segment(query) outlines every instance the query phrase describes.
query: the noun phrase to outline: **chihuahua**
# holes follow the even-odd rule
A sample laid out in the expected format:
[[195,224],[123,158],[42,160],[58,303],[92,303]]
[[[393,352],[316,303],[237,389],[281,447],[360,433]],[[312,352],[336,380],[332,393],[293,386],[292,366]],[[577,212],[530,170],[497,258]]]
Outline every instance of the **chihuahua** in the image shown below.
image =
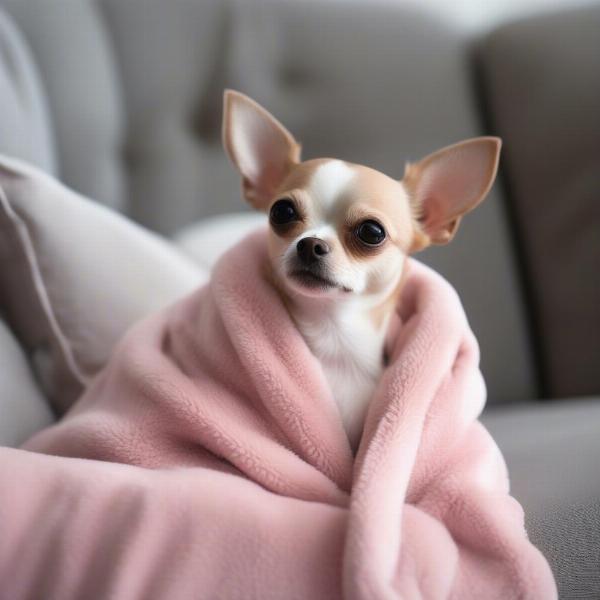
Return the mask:
[[253,100],[238,92],[227,90],[224,97],[223,141],[226,151],[242,177],[243,194],[252,207],[269,214],[269,235],[270,277],[309,348],[320,363],[340,413],[342,422],[354,452],[359,443],[370,398],[385,366],[384,348],[387,330],[401,292],[407,256],[434,244],[445,244],[453,238],[462,216],[477,206],[486,196],[496,176],[501,140],[494,137],[477,137],[446,147],[405,168],[403,179],[399,181],[371,168],[337,159],[323,158],[300,161],[300,145],[281,123]]

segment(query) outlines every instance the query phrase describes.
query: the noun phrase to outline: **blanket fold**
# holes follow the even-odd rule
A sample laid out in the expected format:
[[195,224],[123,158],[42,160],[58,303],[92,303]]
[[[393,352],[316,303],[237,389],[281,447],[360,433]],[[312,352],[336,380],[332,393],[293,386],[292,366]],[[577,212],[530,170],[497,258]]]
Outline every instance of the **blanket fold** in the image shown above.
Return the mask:
[[[62,421],[34,436],[18,454],[32,486],[29,493],[0,490],[3,538],[20,545],[22,577],[5,578],[12,558],[5,548],[0,554],[1,598],[31,598],[31,583],[62,593],[48,598],[102,597],[121,598],[344,598],[359,600],[556,598],[556,588],[546,560],[526,538],[521,507],[509,494],[507,472],[499,450],[477,418],[484,404],[485,388],[478,366],[478,347],[455,292],[441,277],[412,259],[393,334],[389,340],[390,362],[373,396],[357,456],[353,457],[338,411],[319,365],[304,342],[267,277],[266,233],[260,230],[226,253],[216,266],[210,283],[185,299],[135,325],[120,342],[108,364]],[[43,496],[54,507],[50,494],[57,495],[53,526],[42,525],[43,533],[56,533],[59,520],[66,520],[53,570],[46,569],[39,554],[25,546],[23,519],[12,519],[6,506],[34,517],[34,497]],[[90,533],[83,552],[75,555],[85,529]],[[1,480],[8,468],[0,452]],[[103,593],[90,597],[94,583]]]

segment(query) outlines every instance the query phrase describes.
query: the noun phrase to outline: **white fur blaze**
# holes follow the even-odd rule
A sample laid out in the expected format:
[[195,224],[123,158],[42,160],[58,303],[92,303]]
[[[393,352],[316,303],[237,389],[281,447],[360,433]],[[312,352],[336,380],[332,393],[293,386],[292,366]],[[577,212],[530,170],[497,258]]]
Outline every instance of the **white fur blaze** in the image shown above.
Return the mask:
[[328,211],[335,203],[338,198],[351,183],[356,175],[354,170],[341,160],[331,160],[318,167],[311,179],[309,185],[311,194],[323,207],[324,211]]

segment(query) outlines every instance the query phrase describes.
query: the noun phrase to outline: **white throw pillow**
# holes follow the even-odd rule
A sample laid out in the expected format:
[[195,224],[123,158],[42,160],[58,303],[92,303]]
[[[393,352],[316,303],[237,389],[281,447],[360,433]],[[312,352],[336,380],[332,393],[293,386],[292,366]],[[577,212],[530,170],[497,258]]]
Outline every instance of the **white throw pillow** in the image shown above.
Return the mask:
[[0,310],[28,353],[43,389],[58,412],[62,412],[70,406],[93,375],[104,365],[114,344],[131,324],[146,314],[167,304],[186,294],[206,280],[207,273],[180,252],[174,245],[107,208],[81,196],[41,171],[18,160],[0,156]]
[[174,240],[182,250],[201,266],[211,269],[222,254],[255,229],[266,226],[268,222],[267,216],[263,213],[253,212],[238,212],[207,218],[195,223],[185,228],[177,234]]

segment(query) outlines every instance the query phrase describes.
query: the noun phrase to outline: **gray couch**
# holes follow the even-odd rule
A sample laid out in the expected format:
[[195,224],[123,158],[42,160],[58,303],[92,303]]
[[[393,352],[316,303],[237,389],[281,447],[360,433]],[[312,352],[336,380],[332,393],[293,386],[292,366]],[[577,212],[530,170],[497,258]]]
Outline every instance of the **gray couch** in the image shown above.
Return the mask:
[[[305,2],[255,2],[111,0],[0,0],[0,152],[30,161],[84,195],[165,236],[207,271],[221,251],[263,218],[243,211],[237,177],[226,160],[220,144],[220,108],[223,86],[240,89],[268,107],[302,141],[305,157],[333,156],[367,164],[401,178],[404,162],[463,138],[484,133],[500,134],[506,143],[500,181],[486,202],[466,220],[452,245],[424,253],[422,259],[443,273],[457,287],[482,348],[482,368],[489,388],[489,406],[482,417],[507,457],[514,495],[523,503],[530,537],[548,557],[557,578],[562,598],[600,598],[600,401],[600,316],[600,117],[600,7],[530,18],[472,40],[428,12],[401,7]],[[0,444],[15,445],[54,417],[27,332],[15,323],[0,291]]]

